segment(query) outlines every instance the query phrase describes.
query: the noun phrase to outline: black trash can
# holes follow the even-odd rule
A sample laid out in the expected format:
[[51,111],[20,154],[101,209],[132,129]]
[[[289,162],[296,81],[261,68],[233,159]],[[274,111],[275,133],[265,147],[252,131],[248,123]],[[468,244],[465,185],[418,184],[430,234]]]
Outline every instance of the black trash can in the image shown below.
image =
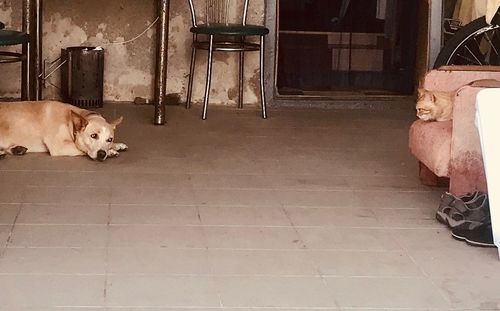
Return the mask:
[[62,67],[61,75],[62,93],[66,102],[81,108],[95,108],[103,106],[104,51],[102,48],[88,47],[70,47],[61,50],[61,54],[62,60],[67,62]]

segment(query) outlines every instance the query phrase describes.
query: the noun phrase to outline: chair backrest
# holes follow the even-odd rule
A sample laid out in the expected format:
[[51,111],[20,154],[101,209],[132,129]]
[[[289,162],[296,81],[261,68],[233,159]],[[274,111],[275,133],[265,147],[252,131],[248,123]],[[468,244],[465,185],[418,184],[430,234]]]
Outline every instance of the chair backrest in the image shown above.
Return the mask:
[[200,24],[199,21],[203,19],[203,24],[209,25],[212,24],[228,24],[233,23],[246,25],[249,2],[249,0],[188,0],[192,19],[193,26],[196,27]]

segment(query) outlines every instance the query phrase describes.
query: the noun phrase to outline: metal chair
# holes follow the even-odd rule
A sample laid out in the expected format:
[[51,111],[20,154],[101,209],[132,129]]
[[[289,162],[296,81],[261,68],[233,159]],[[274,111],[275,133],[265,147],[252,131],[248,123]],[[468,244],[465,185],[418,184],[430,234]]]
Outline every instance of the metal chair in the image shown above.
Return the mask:
[[[0,22],[0,46],[12,46],[22,44],[28,44],[29,40],[29,35],[23,32],[11,30],[4,29],[6,25]],[[8,51],[0,51],[0,64],[5,63],[13,63],[15,62],[26,61],[26,54]]]
[[[198,17],[193,0],[189,0],[189,4],[192,20],[192,26],[190,30],[193,35],[193,40],[186,108],[190,108],[191,102],[194,73],[196,58],[196,53],[198,49],[208,51],[207,71],[202,119],[205,120],[207,116],[207,112],[212,74],[213,54],[216,51],[229,52],[240,52],[239,65],[239,85],[238,108],[243,108],[243,83],[244,53],[251,51],[260,51],[260,84],[262,117],[267,119],[267,114],[264,87],[264,36],[269,33],[269,29],[263,26],[257,25],[251,25],[246,23],[249,4],[249,0],[240,1],[232,0],[206,0],[205,11],[205,23],[198,23]],[[238,4],[242,4],[241,14],[235,19],[230,17],[231,7]],[[249,37],[259,37],[259,44],[248,40]],[[198,0],[197,3],[202,2]]]

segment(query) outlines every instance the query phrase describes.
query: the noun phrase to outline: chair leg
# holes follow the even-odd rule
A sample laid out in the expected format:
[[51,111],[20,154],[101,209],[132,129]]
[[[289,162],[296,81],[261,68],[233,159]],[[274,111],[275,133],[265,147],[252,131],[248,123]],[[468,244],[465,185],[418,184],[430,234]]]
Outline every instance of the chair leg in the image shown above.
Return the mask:
[[202,119],[205,120],[207,116],[207,111],[209,99],[209,95],[211,82],[212,71],[213,53],[213,44],[214,36],[210,34],[209,39],[209,44],[208,57],[207,66],[206,85],[205,90],[204,103],[202,115]]
[[192,90],[194,77],[194,73],[196,58],[196,48],[193,44],[191,58],[190,71],[188,83],[188,87],[186,103],[186,109],[189,109],[191,106]]
[[22,47],[22,51],[23,57],[21,64],[21,96],[21,100],[25,101],[30,99],[29,98],[29,82],[28,84],[29,76],[28,63],[28,59],[27,54],[28,56],[29,43],[24,43]]
[[240,52],[239,69],[239,89],[238,108],[243,108],[243,95],[244,87],[243,89],[244,83],[244,56],[245,58],[244,52]]
[[260,84],[262,112],[262,118],[266,119],[267,117],[267,108],[265,96],[264,79],[264,36],[260,36]]

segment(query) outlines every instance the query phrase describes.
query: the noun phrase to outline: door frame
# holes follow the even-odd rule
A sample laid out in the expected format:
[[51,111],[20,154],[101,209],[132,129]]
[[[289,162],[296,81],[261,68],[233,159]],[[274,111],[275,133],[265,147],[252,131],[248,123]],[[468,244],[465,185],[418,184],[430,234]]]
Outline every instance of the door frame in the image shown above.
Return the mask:
[[[413,100],[413,96],[401,95],[356,95],[348,96],[344,95],[334,96],[285,95],[279,95],[277,88],[277,74],[279,37],[277,32],[279,19],[279,0],[265,0],[265,25],[271,32],[266,37],[265,43],[266,47],[265,54],[265,88],[267,100],[271,105],[282,106],[304,106],[304,101],[306,101],[315,107],[352,108],[360,106],[378,107],[381,105],[387,104],[393,107],[395,102],[405,102],[408,100]],[[428,32],[426,35],[427,41],[423,50],[426,54],[421,56],[426,58],[425,64],[425,68],[417,68],[416,72],[427,72],[431,67],[441,48],[441,35],[442,8],[443,10],[442,0],[420,0],[424,5],[428,5],[429,11],[427,25]],[[414,80],[418,81],[421,77],[418,77]]]

